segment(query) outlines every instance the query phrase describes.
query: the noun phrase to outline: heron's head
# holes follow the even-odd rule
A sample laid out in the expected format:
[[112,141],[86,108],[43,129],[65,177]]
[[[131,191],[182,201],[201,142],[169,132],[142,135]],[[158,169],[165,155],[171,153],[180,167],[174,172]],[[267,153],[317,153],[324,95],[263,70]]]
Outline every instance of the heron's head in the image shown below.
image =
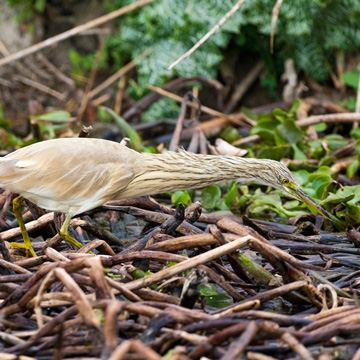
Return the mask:
[[268,163],[269,168],[268,169],[263,176],[268,177],[268,184],[278,189],[287,195],[300,201],[305,203],[309,207],[313,209],[327,218],[331,220],[330,215],[321,207],[307,194],[303,191],[288,168],[280,162],[272,161]]

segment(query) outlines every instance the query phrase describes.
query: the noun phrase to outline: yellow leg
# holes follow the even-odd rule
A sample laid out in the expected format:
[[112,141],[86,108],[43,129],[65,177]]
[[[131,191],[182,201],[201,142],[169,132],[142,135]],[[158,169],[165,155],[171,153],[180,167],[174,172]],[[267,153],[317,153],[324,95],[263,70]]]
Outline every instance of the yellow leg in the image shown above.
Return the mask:
[[27,257],[30,253],[33,258],[37,256],[33,248],[27,231],[21,213],[21,208],[24,198],[20,196],[16,198],[15,198],[13,202],[13,211],[15,215],[19,225],[24,242],[24,244],[17,243],[13,242],[10,245],[11,248],[16,248],[14,247],[22,248],[26,249],[26,255]]
[[71,218],[72,217],[70,213],[68,213],[64,222],[59,232],[62,238],[66,241],[70,243],[79,248],[81,248],[83,245],[78,241],[69,235],[68,230]]

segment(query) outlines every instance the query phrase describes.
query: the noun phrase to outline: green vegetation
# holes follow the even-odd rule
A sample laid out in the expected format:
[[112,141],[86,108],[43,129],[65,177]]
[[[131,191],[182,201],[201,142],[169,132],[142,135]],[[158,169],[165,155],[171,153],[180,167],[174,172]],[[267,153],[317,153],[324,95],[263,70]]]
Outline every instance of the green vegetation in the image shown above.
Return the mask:
[[[273,0],[258,0],[248,1],[207,41],[197,51],[171,71],[166,68],[190,48],[215,25],[234,4],[231,0],[220,1],[210,0],[159,0],[117,19],[118,31],[109,36],[99,64],[100,68],[110,65],[119,68],[148,49],[152,50],[149,56],[138,60],[136,81],[132,78],[127,92],[135,99],[141,98],[146,91],[145,84],[161,86],[174,76],[188,76],[199,75],[209,78],[217,77],[217,66],[222,59],[226,47],[236,47],[237,54],[252,52],[261,59],[265,65],[266,77],[263,82],[271,88],[276,86],[276,78],[282,72],[285,59],[291,57],[299,69],[316,81],[325,81],[336,67],[336,55],[360,49],[360,2],[356,0],[302,0],[282,3],[276,26],[274,56],[269,53]],[[250,157],[265,158],[280,160],[284,158],[298,161],[289,163],[289,167],[303,189],[329,211],[336,205],[336,216],[350,226],[360,223],[360,208],[356,205],[360,201],[359,186],[347,186],[342,189],[336,181],[339,172],[331,169],[336,160],[332,153],[349,143],[350,138],[356,142],[355,153],[345,171],[348,179],[356,179],[360,163],[360,128],[354,128],[348,137],[343,125],[328,127],[325,123],[314,126],[318,134],[318,140],[308,140],[305,128],[298,127],[296,113],[301,103],[297,100],[288,111],[276,109],[270,114],[258,116],[248,113],[257,123],[251,130],[251,135],[258,135],[263,141],[246,146]],[[307,212],[305,205],[293,200],[282,203],[278,192],[264,187],[253,190],[253,185],[239,186],[234,181],[226,187],[213,185],[201,191],[201,200],[204,208],[210,210],[233,210],[255,214],[267,212],[285,217],[295,216]],[[154,151],[153,147],[145,147],[139,135],[128,123],[110,109],[104,108],[100,112],[109,114],[125,136],[129,137],[134,148],[141,151]],[[40,133],[52,139],[57,130],[69,125],[57,122],[69,119],[70,113],[56,112],[36,117],[49,123],[39,123]],[[165,117],[176,117],[179,108],[171,99],[160,99],[143,116],[144,121]],[[72,75],[87,76],[93,64],[94,54],[82,55],[71,49],[68,53],[73,65]],[[4,119],[0,107],[0,118],[2,130],[2,148],[23,143],[8,131],[9,123]],[[25,14],[35,10],[43,12],[46,8],[46,0],[29,0],[25,2],[7,0],[10,5],[21,5]],[[193,200],[193,192],[179,191],[171,195],[172,204],[188,204]],[[359,83],[360,69],[342,74],[342,80],[356,91]],[[107,11],[112,11],[136,0],[108,0],[104,2]],[[239,138],[238,129],[228,126],[220,136],[231,143]],[[351,109],[355,108],[355,98],[351,98],[341,104]]]
[[[296,112],[301,103],[297,100],[287,112],[276,108],[272,114],[261,115],[253,119],[258,122],[251,133],[260,136],[263,141],[246,147],[251,157],[279,160],[286,158],[299,161],[292,162],[288,165],[300,186],[323,207],[330,212],[336,206],[335,218],[333,218],[334,226],[339,230],[347,226],[354,226],[360,223],[360,185],[343,187],[335,181],[339,174],[339,170],[333,170],[332,167],[337,159],[332,153],[348,144],[350,140],[355,142],[355,153],[350,164],[346,167],[346,176],[350,179],[357,177],[360,163],[360,128],[352,128],[349,139],[338,133],[331,133],[337,131],[341,132],[344,127],[339,125],[335,128],[330,128],[325,124],[315,125],[319,140],[307,140],[306,135],[306,128],[299,128],[296,124]],[[261,188],[256,185],[256,190],[252,191],[254,184],[240,186],[234,181],[226,187],[213,185],[201,190],[201,201],[203,208],[211,211],[216,210],[230,210],[236,213],[248,212],[254,216],[263,216],[267,213],[274,214],[285,218],[297,216],[308,212],[306,205],[296,200],[290,199],[283,203],[280,197],[281,193],[271,188]],[[173,204],[177,205],[180,201],[187,205],[193,200],[187,191],[180,191],[173,194],[172,199]],[[317,164],[306,160],[317,160]],[[229,128],[225,133],[230,133]]]
[[[46,0],[7,0],[7,1],[11,6],[15,6],[19,7],[19,11],[16,17],[16,20],[20,22],[29,22],[29,26],[32,22],[34,17],[35,12],[37,12],[41,13],[45,10],[46,4]],[[31,26],[30,28],[32,31]]]
[[[100,67],[105,66],[106,62],[114,64],[117,68],[140,55],[147,49],[152,49],[152,53],[138,63],[138,84],[143,91],[146,84],[161,86],[173,75],[184,76],[199,75],[210,78],[216,77],[218,64],[223,58],[223,49],[230,45],[237,48],[240,56],[241,51],[249,51],[258,55],[264,62],[267,75],[263,80],[270,88],[276,86],[276,76],[282,72],[284,60],[290,57],[294,59],[296,65],[314,80],[325,81],[335,69],[336,54],[356,51],[360,46],[360,2],[356,0],[303,0],[282,2],[275,30],[275,50],[272,56],[269,51],[272,12],[275,2],[271,0],[258,0],[246,1],[237,12],[194,53],[170,72],[167,69],[169,65],[188,50],[212,28],[231,8],[235,3],[231,0],[159,0],[117,19],[119,30],[109,37],[100,62]],[[7,0],[10,5],[19,7],[18,21],[31,21],[35,12],[46,12],[46,0]],[[94,55],[79,55],[75,50],[69,50],[69,56],[74,66],[73,73],[80,75],[91,68]],[[113,11],[137,0],[105,0],[104,5],[108,11]],[[139,90],[134,83],[129,92],[134,96],[139,96]]]
[[[351,72],[347,72],[343,73],[341,77],[345,84],[353,88],[356,93],[358,91],[360,72],[360,68],[357,68],[355,71]],[[338,104],[352,111],[354,111],[356,106],[356,98],[353,96],[343,101]]]
[[[271,31],[272,10],[275,3],[273,0],[260,0],[246,1],[242,6],[212,37],[187,59],[170,72],[166,68],[189,49],[227,13],[234,4],[231,0],[220,1],[212,0],[159,0],[127,15],[118,19],[119,31],[108,38],[107,49],[116,66],[119,67],[142,53],[149,48],[153,49],[151,55],[139,62],[138,71],[138,81],[140,85],[150,84],[161,86],[173,75],[183,76],[200,75],[211,78],[216,76],[216,65],[223,59],[222,50],[231,43],[240,50],[255,52],[264,62],[267,73],[266,83],[274,87],[274,79],[283,69],[283,61],[290,57],[294,59],[296,65],[315,80],[324,81],[335,68],[335,57],[337,52],[354,51],[360,47],[360,2],[356,0],[303,0],[283,2],[280,11],[276,26],[275,49],[273,57],[269,51],[269,38]],[[107,9],[111,11],[135,1],[109,0],[105,2]]]
[[200,293],[200,295],[204,297],[206,305],[213,308],[220,309],[224,308],[233,304],[233,299],[228,295],[224,292],[218,293],[216,290],[215,286],[211,283],[210,282],[207,286],[205,285],[198,285],[198,289]]

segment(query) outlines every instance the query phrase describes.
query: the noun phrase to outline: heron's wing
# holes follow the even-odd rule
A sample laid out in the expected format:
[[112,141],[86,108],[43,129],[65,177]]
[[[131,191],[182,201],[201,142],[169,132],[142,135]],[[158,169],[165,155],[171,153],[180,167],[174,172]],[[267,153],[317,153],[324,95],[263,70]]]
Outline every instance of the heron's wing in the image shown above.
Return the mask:
[[[58,139],[35,144],[21,149],[0,160],[0,182],[1,186],[24,196],[40,206],[51,210],[64,211],[64,207],[75,207],[80,208],[84,211],[95,207],[110,199],[130,182],[134,175],[133,163],[137,163],[136,158],[138,154],[125,146],[113,142],[96,139]],[[59,204],[57,209],[55,204]]]

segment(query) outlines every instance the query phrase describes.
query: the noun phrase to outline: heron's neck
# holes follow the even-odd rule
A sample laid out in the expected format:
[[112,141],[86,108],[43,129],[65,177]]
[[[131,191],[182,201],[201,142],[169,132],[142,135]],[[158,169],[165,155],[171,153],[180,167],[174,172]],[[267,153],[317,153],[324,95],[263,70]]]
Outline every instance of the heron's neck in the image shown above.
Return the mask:
[[141,163],[137,170],[137,174],[128,186],[122,196],[127,197],[170,192],[178,190],[202,188],[222,181],[231,180],[237,180],[244,183],[255,181],[259,182],[259,172],[264,171],[262,160],[241,158],[228,156],[218,156],[195,154],[182,151],[178,152],[169,152],[162,154],[140,154]]

